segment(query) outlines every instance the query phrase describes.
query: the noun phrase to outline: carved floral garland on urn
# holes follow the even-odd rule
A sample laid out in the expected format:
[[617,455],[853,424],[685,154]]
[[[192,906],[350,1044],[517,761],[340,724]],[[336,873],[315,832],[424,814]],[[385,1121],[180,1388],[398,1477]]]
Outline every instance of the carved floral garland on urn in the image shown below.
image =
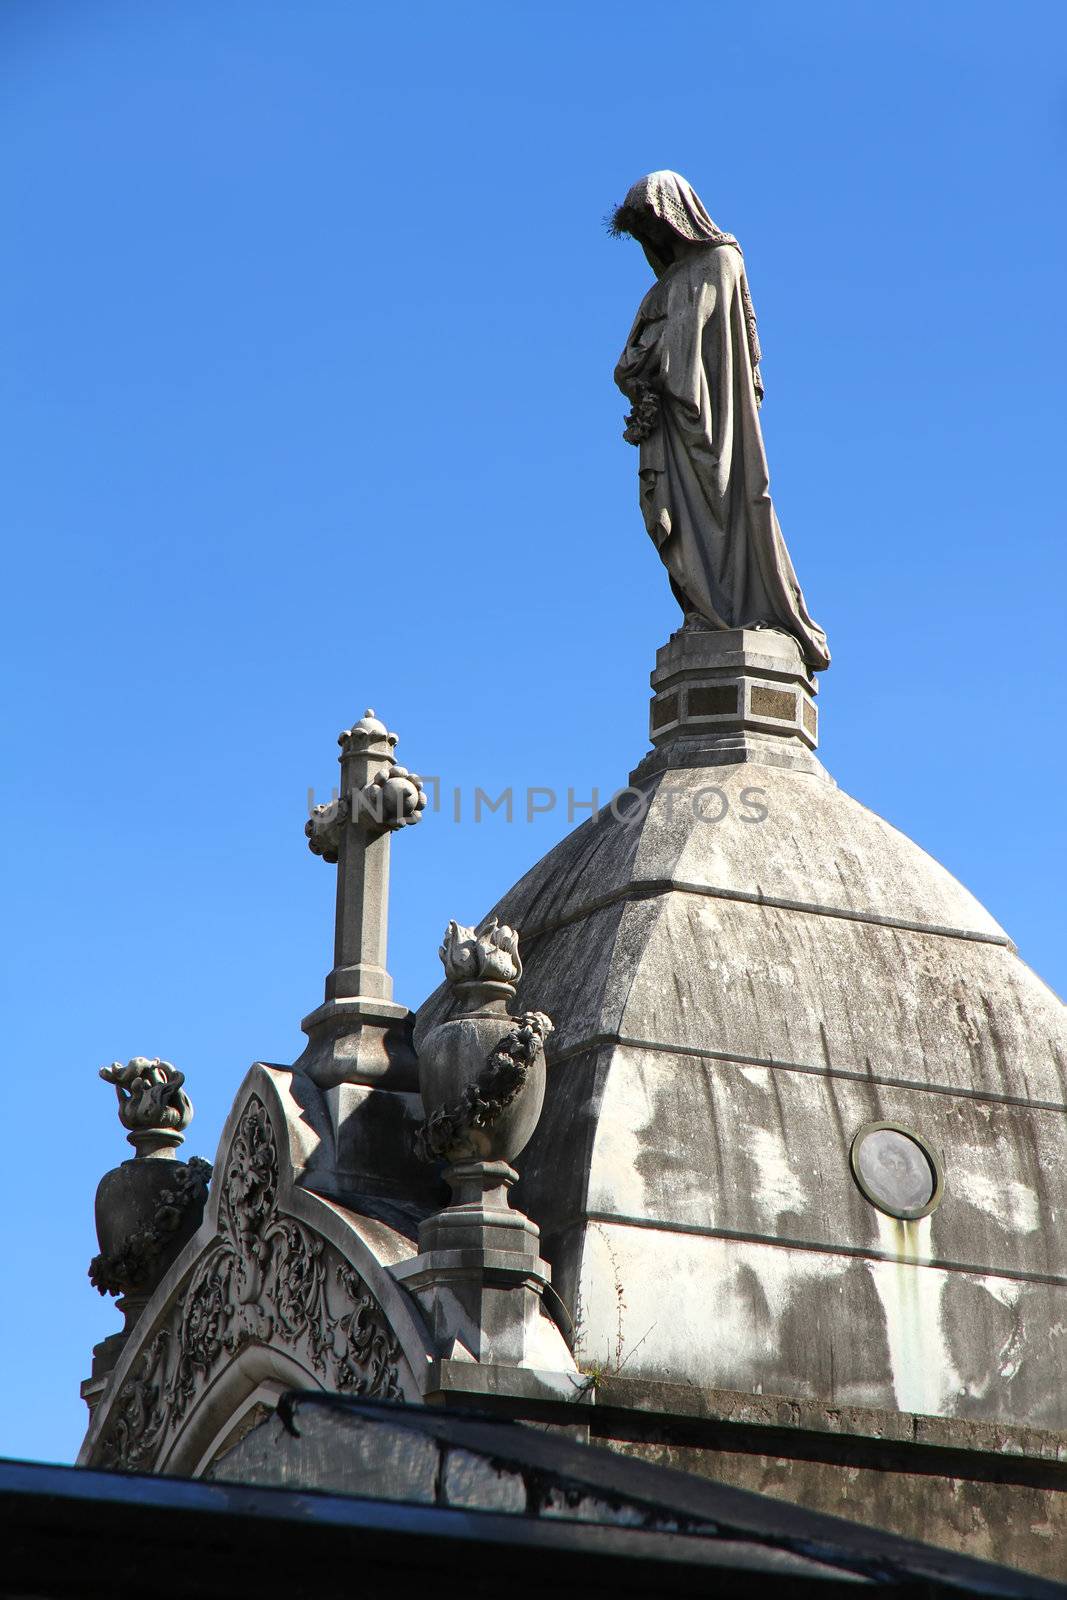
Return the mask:
[[172,1170],[167,1172],[168,1184],[154,1195],[155,1208],[149,1221],[133,1232],[111,1253],[100,1252],[91,1261],[88,1271],[90,1281],[100,1294],[121,1295],[149,1291],[158,1279],[160,1266],[174,1244],[183,1242],[180,1235],[194,1229],[202,1215],[212,1171],[211,1163],[193,1156],[187,1163],[173,1163]]

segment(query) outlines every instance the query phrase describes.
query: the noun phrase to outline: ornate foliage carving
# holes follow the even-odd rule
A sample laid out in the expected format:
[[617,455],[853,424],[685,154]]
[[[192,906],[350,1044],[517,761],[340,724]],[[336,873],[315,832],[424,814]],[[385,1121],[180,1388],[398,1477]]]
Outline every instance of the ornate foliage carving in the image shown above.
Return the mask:
[[230,1150],[221,1189],[218,1240],[199,1262],[163,1322],[137,1358],[115,1398],[105,1431],[94,1451],[94,1465],[151,1472],[165,1443],[177,1433],[201,1391],[223,1365],[253,1343],[286,1350],[313,1370],[329,1390],[386,1399],[400,1399],[399,1348],[377,1301],[361,1278],[334,1247],[278,1207],[279,1162],[274,1130],[266,1107],[255,1096],[247,1103]]

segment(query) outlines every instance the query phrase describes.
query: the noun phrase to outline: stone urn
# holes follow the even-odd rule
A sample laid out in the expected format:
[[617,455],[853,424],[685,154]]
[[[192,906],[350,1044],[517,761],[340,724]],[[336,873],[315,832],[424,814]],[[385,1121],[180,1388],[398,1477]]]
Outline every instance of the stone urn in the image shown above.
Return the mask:
[[415,1036],[419,1065],[419,1086],[427,1118],[418,1135],[419,1154],[426,1160],[443,1159],[451,1166],[472,1162],[512,1162],[526,1146],[539,1120],[545,1092],[544,1041],[553,1028],[549,1019],[538,1011],[515,1016],[508,1011],[522,970],[516,932],[493,919],[476,929],[450,921],[440,953],[455,1006],[451,1016]]
[[146,1299],[200,1224],[206,1192],[206,1163],[195,1158],[187,1163],[178,1160],[173,1146],[129,1159],[103,1176],[96,1193],[95,1216],[100,1255],[94,1259],[92,1277],[100,1291]]
[[553,1370],[574,1365],[543,1301],[551,1270],[541,1258],[537,1223],[510,1205],[509,1192],[519,1178],[512,1164],[535,1131],[545,1096],[545,1041],[553,1025],[543,1012],[510,1013],[521,970],[517,932],[492,919],[475,929],[450,922],[440,952],[453,1005],[447,1019],[415,1031],[420,1086],[426,1117],[417,1134],[417,1152],[426,1161],[442,1161],[452,1202],[419,1224],[419,1254],[398,1266],[393,1274],[417,1298],[441,1352],[450,1359],[537,1365]]

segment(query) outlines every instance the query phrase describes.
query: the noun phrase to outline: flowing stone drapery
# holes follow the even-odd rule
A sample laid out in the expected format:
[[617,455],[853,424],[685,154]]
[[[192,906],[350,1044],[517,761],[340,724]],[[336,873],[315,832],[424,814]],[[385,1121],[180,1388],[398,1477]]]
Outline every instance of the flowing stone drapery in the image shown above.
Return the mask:
[[825,634],[809,615],[770,497],[768,467],[759,418],[759,346],[741,251],[735,239],[716,228],[690,186],[675,173],[655,173],[635,184],[616,214],[615,229],[639,239],[658,280],[642,301],[614,377],[634,406],[625,436],[640,447],[640,501],[646,527],[669,571],[675,593],[686,612],[695,613],[713,628],[774,627],[795,636],[810,670],[826,669],[830,660]]

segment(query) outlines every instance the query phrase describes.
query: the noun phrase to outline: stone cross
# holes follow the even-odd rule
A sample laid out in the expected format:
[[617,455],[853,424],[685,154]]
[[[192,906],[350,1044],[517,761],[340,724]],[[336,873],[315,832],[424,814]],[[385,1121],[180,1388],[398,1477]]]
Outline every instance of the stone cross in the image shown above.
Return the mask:
[[324,1089],[344,1082],[412,1089],[416,1083],[414,1054],[410,1042],[411,1012],[393,1001],[393,983],[386,964],[391,833],[420,821],[427,799],[418,777],[397,764],[393,753],[398,740],[369,709],[360,721],[339,735],[341,783],[338,799],[316,807],[304,828],[312,852],[337,866],[334,966],[326,979],[324,1004],[301,1023],[310,1043],[296,1065]]

